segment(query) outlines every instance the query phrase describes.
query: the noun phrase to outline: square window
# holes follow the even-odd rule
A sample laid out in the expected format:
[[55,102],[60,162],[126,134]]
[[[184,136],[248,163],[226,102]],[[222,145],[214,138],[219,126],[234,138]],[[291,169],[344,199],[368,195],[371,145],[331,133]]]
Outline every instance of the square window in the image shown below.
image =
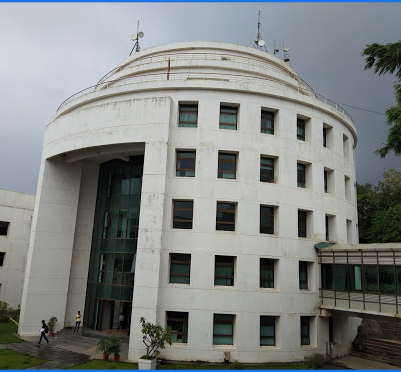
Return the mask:
[[298,210],[298,237],[307,237],[307,213],[306,211]]
[[310,326],[309,317],[307,316],[302,316],[300,317],[301,327],[301,345],[310,345]]
[[235,221],[236,203],[217,202],[216,225],[216,230],[235,231]]
[[214,285],[227,286],[234,286],[234,261],[235,257],[231,256],[219,256],[215,255],[215,272]]
[[197,127],[198,113],[198,104],[179,104],[179,127],[190,127],[195,128]]
[[173,228],[184,229],[192,229],[193,217],[193,201],[173,201]]
[[273,136],[274,132],[274,112],[271,112],[262,110],[261,113],[261,133],[272,134]]
[[350,160],[350,150],[349,139],[344,133],[343,136],[343,154],[345,159]]
[[336,217],[333,215],[325,215],[325,227],[326,237],[325,235],[326,241],[335,241],[336,239]]
[[329,168],[324,167],[324,191],[325,193],[334,194],[335,190],[335,177],[334,170]]
[[238,155],[229,153],[219,152],[218,157],[218,178],[232,179],[236,179],[236,166],[237,156]]
[[179,177],[194,177],[195,175],[195,167],[196,155],[196,151],[177,151],[176,156],[176,176]]
[[234,319],[234,315],[228,314],[214,314],[213,325],[213,345],[233,345],[233,335]]
[[333,148],[333,127],[325,123],[323,123],[322,134],[322,143],[324,148],[331,149]]
[[303,188],[307,187],[306,186],[306,166],[305,164],[297,163],[297,186]]
[[167,311],[167,326],[171,328],[171,338],[172,342],[177,343],[187,343],[188,335],[188,312],[179,312]]
[[274,172],[274,158],[266,157],[261,156],[260,167],[260,180],[261,182],[265,182],[274,183],[275,179]]
[[261,205],[260,208],[260,233],[269,234],[274,234],[274,213],[275,207],[269,206],[265,206]]
[[299,289],[308,289],[308,262],[304,261],[299,261]]
[[325,215],[325,225],[326,237],[325,235],[326,241],[328,241],[330,240],[329,225],[329,216],[327,215]]
[[301,141],[305,141],[305,120],[298,118],[297,119],[297,139]]
[[345,176],[344,175],[345,192],[345,199],[349,201],[351,201],[351,182],[349,177]]
[[260,288],[274,288],[274,259],[260,258]]
[[0,221],[0,235],[7,236],[8,232],[9,222]]
[[4,262],[5,256],[6,253],[4,252],[0,252],[0,266],[3,266]]
[[219,128],[222,129],[237,130],[237,121],[238,107],[226,106],[220,106],[220,113]]
[[189,284],[190,282],[191,254],[178,254],[170,253],[170,283],[174,283]]
[[275,317],[273,316],[260,316],[260,346],[275,346]]

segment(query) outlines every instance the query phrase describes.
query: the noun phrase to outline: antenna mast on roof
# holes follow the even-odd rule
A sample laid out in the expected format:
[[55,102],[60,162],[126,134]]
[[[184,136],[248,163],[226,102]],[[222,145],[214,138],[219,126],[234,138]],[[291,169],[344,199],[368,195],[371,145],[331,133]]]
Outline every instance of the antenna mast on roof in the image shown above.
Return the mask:
[[290,62],[289,53],[290,47],[285,47],[284,44],[284,39],[283,42],[283,52],[284,62]]
[[261,12],[259,9],[258,16],[258,28],[257,35],[254,40],[254,47],[260,50],[263,50],[267,52],[267,50],[265,44],[266,44],[264,40],[262,40],[262,37],[260,33],[260,20]]
[[138,33],[131,35],[131,40],[135,41],[134,47],[132,49],[129,55],[130,56],[131,56],[135,48],[136,53],[137,52],[141,51],[140,50],[139,42],[139,38],[142,38],[144,35],[145,34],[141,31],[139,31],[139,19],[137,22],[137,32]]

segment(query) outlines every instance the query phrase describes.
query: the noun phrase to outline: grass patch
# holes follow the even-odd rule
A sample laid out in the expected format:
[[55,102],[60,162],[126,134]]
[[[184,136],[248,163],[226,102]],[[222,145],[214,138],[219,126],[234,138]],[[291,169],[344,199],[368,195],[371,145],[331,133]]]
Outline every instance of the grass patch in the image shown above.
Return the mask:
[[79,370],[127,370],[138,369],[138,364],[132,363],[120,362],[116,362],[104,360],[102,360],[94,359],[87,362],[74,366],[68,369]]
[[13,351],[9,349],[2,349],[0,352],[0,370],[11,370],[24,369],[32,367],[47,362],[47,360],[30,356],[30,355],[23,354]]
[[[157,369],[170,370],[230,370],[229,364],[222,363],[220,364],[198,363],[187,364],[175,363],[162,363]],[[307,365],[303,363],[283,363],[279,364],[244,364],[244,369],[247,370],[302,370],[307,369]]]
[[[94,359],[70,368],[68,369],[83,370],[85,369],[90,370],[111,370],[138,369],[138,364],[122,362],[116,362]],[[229,364],[220,363],[222,364],[197,363],[186,364],[176,363],[163,363],[156,369],[163,370],[229,370]],[[283,363],[281,364],[258,364],[250,365],[244,364],[244,369],[253,370],[303,370],[308,368],[305,363]]]
[[7,322],[9,323],[0,323],[0,344],[9,343],[14,343],[23,342],[23,340],[13,334],[16,333],[18,329],[17,325],[11,321]]

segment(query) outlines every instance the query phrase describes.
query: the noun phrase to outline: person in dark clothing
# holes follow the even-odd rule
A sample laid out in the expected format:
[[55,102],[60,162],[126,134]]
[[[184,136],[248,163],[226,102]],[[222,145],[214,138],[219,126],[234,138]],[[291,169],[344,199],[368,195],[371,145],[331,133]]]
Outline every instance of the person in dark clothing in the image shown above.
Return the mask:
[[45,320],[42,320],[42,328],[40,330],[40,338],[38,344],[39,346],[43,337],[49,344],[49,341],[46,336],[46,333],[48,333],[48,326],[45,322]]

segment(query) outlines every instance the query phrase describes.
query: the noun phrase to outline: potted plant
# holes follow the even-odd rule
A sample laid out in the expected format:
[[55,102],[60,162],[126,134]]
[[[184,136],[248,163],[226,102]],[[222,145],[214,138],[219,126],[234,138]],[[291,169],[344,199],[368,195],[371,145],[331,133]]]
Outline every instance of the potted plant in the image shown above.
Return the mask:
[[112,349],[110,341],[110,337],[102,337],[97,344],[97,351],[102,352],[103,354],[103,360],[108,360],[109,355],[112,353]]
[[145,321],[147,320],[143,317],[140,318],[140,323],[142,327],[143,341],[146,347],[146,355],[144,355],[140,358],[138,363],[139,369],[156,369],[156,356],[160,353],[159,349],[165,349],[165,343],[171,345],[172,342],[170,333],[172,328],[168,327],[165,329],[159,325],[155,325],[151,323]]
[[57,318],[56,316],[52,316],[49,320],[47,326],[48,324],[49,330],[49,336],[53,336],[54,334],[55,323],[56,323],[58,319]]
[[114,361],[116,361],[116,362],[120,360],[121,344],[121,343],[117,337],[115,336],[110,336],[109,339],[110,347],[110,351],[113,355],[114,353]]

